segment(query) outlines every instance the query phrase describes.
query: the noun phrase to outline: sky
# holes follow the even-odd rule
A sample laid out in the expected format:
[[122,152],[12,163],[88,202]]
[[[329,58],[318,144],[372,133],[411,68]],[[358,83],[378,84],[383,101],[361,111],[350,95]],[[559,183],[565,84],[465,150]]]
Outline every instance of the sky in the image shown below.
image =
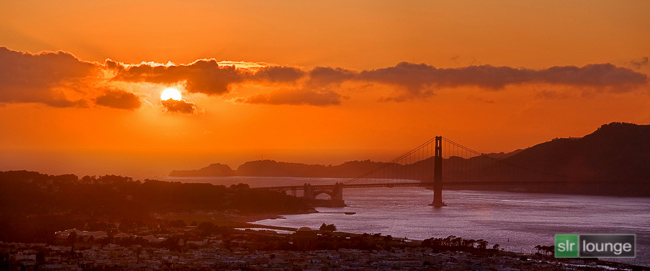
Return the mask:
[[[163,176],[175,169],[198,169],[212,163],[225,163],[234,168],[245,162],[259,159],[336,165],[351,160],[389,161],[439,134],[479,152],[509,152],[560,137],[581,137],[612,121],[650,124],[649,58],[650,54],[650,1],[551,1],[287,1],[14,1],[0,0],[0,170],[32,170],[50,174],[104,175],[117,174],[142,178]],[[181,92],[182,100],[161,100],[161,92],[171,87]]]

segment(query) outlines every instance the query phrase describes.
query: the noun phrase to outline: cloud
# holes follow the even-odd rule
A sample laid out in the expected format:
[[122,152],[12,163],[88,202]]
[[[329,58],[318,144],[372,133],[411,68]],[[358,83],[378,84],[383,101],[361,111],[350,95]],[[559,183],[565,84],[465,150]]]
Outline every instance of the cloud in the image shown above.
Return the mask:
[[[222,95],[228,93],[232,85],[249,82],[264,82],[292,84],[299,90],[286,90],[252,96],[238,100],[249,103],[262,104],[303,104],[324,106],[341,104],[341,95],[331,90],[345,81],[361,81],[376,84],[383,84],[397,87],[395,94],[383,100],[401,101],[431,97],[437,89],[470,86],[495,91],[500,90],[510,85],[517,85],[529,83],[539,83],[581,87],[601,88],[617,92],[628,91],[636,86],[647,84],[647,76],[637,72],[610,64],[594,64],[581,67],[573,66],[560,66],[537,70],[502,66],[498,67],[489,65],[472,66],[457,68],[437,68],[432,65],[403,62],[391,67],[358,72],[342,68],[324,67],[317,67],[306,72],[295,67],[275,66],[261,67],[254,73],[245,69],[236,69],[230,66],[219,66],[215,60],[200,60],[187,65],[172,66],[152,65],[147,63],[134,66],[121,66],[115,80],[161,83],[171,83],[186,82],[186,89],[190,92],[212,95]],[[115,68],[119,65],[113,63],[107,63],[107,67]]]
[[[559,66],[542,69],[532,69],[485,65],[454,68],[437,68],[432,65],[403,62],[391,67],[359,71],[333,67],[316,67],[310,70],[284,66],[270,66],[258,63],[254,65],[220,65],[215,59],[201,59],[188,64],[161,64],[146,62],[136,65],[125,64],[110,60],[104,63],[84,62],[65,52],[47,52],[35,54],[12,51],[6,48],[0,48],[0,103],[40,103],[55,107],[90,107],[94,104],[115,108],[134,109],[141,107],[136,96],[127,88],[123,89],[126,83],[139,83],[143,82],[166,85],[182,85],[188,93],[199,93],[211,96],[220,96],[230,93],[233,86],[249,84],[265,85],[276,89],[268,94],[254,94],[247,98],[234,98],[238,101],[254,104],[279,104],[328,106],[341,104],[342,95],[336,91],[346,82],[358,82],[391,86],[395,92],[385,100],[402,101],[432,97],[439,89],[471,86],[491,91],[497,91],[511,85],[538,84],[557,85],[592,93],[631,91],[647,84],[647,75],[636,71],[607,63],[582,66]],[[168,102],[165,107],[168,112],[196,112],[196,106],[189,102],[178,103]],[[640,68],[648,64],[648,57],[632,63],[634,67]],[[541,97],[552,97],[552,93],[541,93]]]
[[178,101],[171,99],[167,99],[169,100],[165,100],[161,101],[161,103],[167,112],[174,113],[178,113],[193,114],[198,113],[198,109],[194,103],[183,100]]
[[353,71],[340,68],[322,67],[316,67],[309,72],[309,85],[324,86],[335,84],[339,84],[347,80],[351,80],[355,77],[357,73]]
[[10,50],[4,47],[0,47],[0,103],[40,103],[55,107],[71,107],[84,106],[85,102],[80,99],[69,98],[67,94],[71,92],[82,91],[79,85],[83,84],[86,79],[98,71],[97,67],[91,63],[81,61],[69,53],[61,52],[48,52],[36,54],[24,53]]
[[539,82],[554,84],[570,85],[577,86],[604,87],[614,87],[625,88],[637,85],[643,85],[647,83],[647,75],[638,73],[626,68],[618,67],[611,64],[592,64],[580,68],[573,66],[553,67],[543,70],[533,71],[534,76],[533,80]]
[[[113,80],[131,82],[144,82],[169,84],[185,82],[185,89],[193,93],[201,93],[211,95],[222,95],[228,93],[233,85],[241,83],[255,83],[266,82],[288,84],[296,84],[307,75],[311,81],[311,87],[294,90],[288,90],[276,91],[269,94],[261,94],[246,98],[237,99],[237,101],[254,104],[268,104],[311,105],[320,106],[337,105],[341,103],[341,95],[331,90],[321,90],[323,85],[350,79],[353,73],[343,69],[323,68],[317,68],[308,73],[298,68],[282,66],[273,66],[261,67],[254,72],[244,69],[237,69],[231,66],[221,66],[214,60],[200,60],[187,65],[156,65],[152,63],[144,63],[133,66],[126,65],[108,60],[104,66],[117,72]],[[163,102],[164,107],[170,112],[178,112],[191,113],[196,111],[196,107],[186,102]]]
[[263,94],[257,95],[244,99],[239,99],[238,101],[246,103],[255,104],[290,105],[307,105],[320,106],[339,105],[341,102],[342,96],[338,93],[331,90],[324,90],[320,91],[301,89],[297,89],[293,90],[288,90],[278,91],[268,94]]
[[474,86],[489,90],[499,90],[509,85],[529,83],[537,83],[556,84],[569,86],[603,88],[619,92],[628,90],[633,87],[647,84],[647,76],[629,69],[615,66],[611,64],[593,64],[582,67],[570,66],[552,67],[547,69],[537,70],[507,67],[498,67],[487,65],[447,69],[439,69],[429,65],[402,62],[393,67],[363,71],[352,79],[376,83],[387,84],[397,86],[403,90],[390,100],[402,101],[406,99],[428,97],[434,94],[435,88],[449,87]]
[[255,73],[255,77],[259,80],[263,80],[271,82],[275,82],[284,83],[294,82],[303,77],[305,72],[299,69],[290,67],[276,66],[272,66],[266,67],[260,69]]
[[185,89],[192,93],[201,93],[209,95],[221,95],[229,92],[231,85],[242,82],[251,75],[243,70],[239,70],[232,66],[221,66],[213,59],[209,60],[198,60],[190,64],[184,65],[175,65],[165,66],[146,63],[134,66],[127,66],[111,61],[107,61],[106,67],[116,70],[118,74],[112,79],[117,81],[158,83],[171,84],[181,82],[186,82]]
[[105,94],[96,98],[95,101],[96,104],[113,108],[133,110],[138,108],[142,105],[139,97],[132,93],[118,90],[107,90]]
[[632,66],[637,69],[641,69],[642,67],[647,66],[649,62],[649,58],[648,57],[644,57],[637,61],[631,61]]
[[127,65],[110,60],[106,61],[105,67],[117,71],[117,75],[112,80],[131,82],[143,82],[172,84],[182,82],[186,83],[185,89],[192,93],[201,93],[209,95],[222,95],[228,93],[232,85],[240,83],[260,81],[279,83],[291,83],[300,79],[306,73],[298,68],[279,66],[270,66],[258,68],[256,72],[243,68],[239,69],[232,65],[220,65],[215,59],[202,59],[186,65],[161,65],[153,63],[142,63],[138,65]]

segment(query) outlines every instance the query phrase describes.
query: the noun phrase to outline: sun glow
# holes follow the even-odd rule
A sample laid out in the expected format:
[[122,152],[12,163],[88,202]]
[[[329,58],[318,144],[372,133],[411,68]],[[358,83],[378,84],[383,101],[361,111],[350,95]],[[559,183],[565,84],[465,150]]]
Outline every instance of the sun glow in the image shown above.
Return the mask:
[[180,91],[174,88],[166,88],[161,94],[161,100],[167,100],[172,99],[178,101],[180,101],[182,98]]

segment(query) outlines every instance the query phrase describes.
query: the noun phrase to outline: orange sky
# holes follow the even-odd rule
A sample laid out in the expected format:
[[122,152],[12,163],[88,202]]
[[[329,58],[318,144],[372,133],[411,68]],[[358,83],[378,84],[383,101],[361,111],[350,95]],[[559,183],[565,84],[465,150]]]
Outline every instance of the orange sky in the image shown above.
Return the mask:
[[[263,158],[283,161],[334,164],[357,159],[388,160],[439,134],[481,152],[511,151],[558,137],[583,136],[605,123],[616,121],[650,124],[650,87],[648,83],[650,47],[650,2],[646,1],[494,1],[137,1],[4,1],[0,12],[0,59],[0,170],[29,169],[51,174],[118,174],[142,177],[165,175],[173,169],[195,169],[220,161],[234,168],[245,161]],[[160,94],[166,87],[176,87],[184,94],[181,102],[160,102]]]

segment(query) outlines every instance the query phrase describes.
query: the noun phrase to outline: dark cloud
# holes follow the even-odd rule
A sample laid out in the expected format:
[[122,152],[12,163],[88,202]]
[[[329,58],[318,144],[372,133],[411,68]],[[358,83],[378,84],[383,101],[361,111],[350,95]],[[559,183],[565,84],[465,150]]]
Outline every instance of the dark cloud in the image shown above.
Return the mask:
[[77,86],[89,76],[97,72],[97,67],[93,64],[81,61],[69,53],[61,52],[52,52],[33,54],[13,51],[0,46],[0,103],[40,103],[55,107],[64,107],[83,106],[86,102],[79,100],[72,100],[65,95],[65,91],[80,91]]
[[274,66],[262,68],[255,73],[255,77],[259,80],[263,80],[271,82],[288,83],[296,81],[304,76],[305,72],[299,69],[290,67]]
[[242,102],[254,104],[290,105],[308,105],[319,106],[340,105],[342,96],[336,92],[329,90],[318,91],[312,90],[296,89],[298,90],[289,90],[279,91],[268,94],[262,94],[253,96],[246,99],[241,99],[238,101]]
[[309,72],[309,85],[326,86],[332,84],[339,84],[347,80],[353,79],[357,73],[352,71],[340,68],[322,67],[316,67]]
[[106,66],[111,67],[118,72],[114,79],[119,81],[161,83],[170,84],[186,81],[185,89],[192,93],[201,93],[209,95],[220,95],[228,93],[232,84],[243,82],[246,78],[250,76],[247,72],[235,69],[233,66],[221,66],[214,60],[199,60],[187,65],[171,66],[154,66],[147,64],[142,64],[135,66],[129,66],[125,67],[114,62],[107,62]]
[[478,66],[473,66],[451,69],[439,69],[429,65],[423,64],[417,64],[402,62],[393,67],[366,71],[362,71],[356,78],[364,81],[387,84],[400,87],[406,92],[400,92],[395,96],[387,100],[401,101],[412,98],[423,97],[427,97],[434,94],[434,89],[442,87],[476,86],[494,90],[503,88],[506,85],[526,82],[531,80],[532,75],[530,70],[521,70],[508,67]]
[[647,66],[649,62],[649,58],[648,57],[644,57],[637,61],[631,61],[632,66],[637,69],[641,69],[643,67]]
[[552,67],[547,69],[532,72],[534,75],[533,80],[539,82],[554,84],[570,85],[577,86],[604,87],[615,87],[626,88],[630,86],[642,85],[647,83],[647,75],[638,73],[626,68],[618,67],[611,64],[593,64],[582,67],[569,66],[557,67]]
[[176,113],[182,113],[191,114],[198,113],[198,109],[194,103],[183,100],[178,101],[171,99],[167,99],[169,100],[165,100],[161,101],[161,103],[167,112]]
[[305,72],[299,69],[291,67],[276,66],[264,67],[253,73],[243,69],[236,69],[233,65],[225,66],[219,65],[214,59],[209,60],[199,60],[187,65],[177,65],[167,66],[153,65],[146,63],[134,66],[128,66],[112,61],[106,61],[105,66],[110,69],[117,71],[117,75],[112,79],[117,81],[159,83],[170,84],[182,82],[186,83],[185,89],[192,93],[201,93],[209,95],[220,95],[228,93],[232,85],[240,83],[255,81],[262,81],[278,83],[292,83],[304,76]]
[[647,84],[647,76],[629,69],[615,66],[611,64],[595,64],[582,67],[571,66],[553,67],[541,70],[506,67],[496,67],[487,65],[448,69],[440,69],[424,64],[415,64],[403,62],[393,67],[360,72],[354,79],[377,83],[388,84],[400,87],[406,91],[389,99],[399,101],[411,98],[431,96],[435,88],[446,87],[473,86],[491,90],[499,90],[508,85],[528,83],[537,83],[558,84],[570,86],[605,88],[615,91],[625,91],[633,87]]
[[141,106],[141,102],[138,96],[132,93],[118,90],[107,90],[105,94],[96,98],[95,101],[96,104],[113,108],[133,110],[138,108]]
[[362,80],[373,82],[389,84],[406,87],[408,89],[412,91],[417,92],[424,86],[444,81],[444,76],[434,67],[423,64],[414,64],[403,62],[391,67],[367,71],[363,71],[355,78]]

